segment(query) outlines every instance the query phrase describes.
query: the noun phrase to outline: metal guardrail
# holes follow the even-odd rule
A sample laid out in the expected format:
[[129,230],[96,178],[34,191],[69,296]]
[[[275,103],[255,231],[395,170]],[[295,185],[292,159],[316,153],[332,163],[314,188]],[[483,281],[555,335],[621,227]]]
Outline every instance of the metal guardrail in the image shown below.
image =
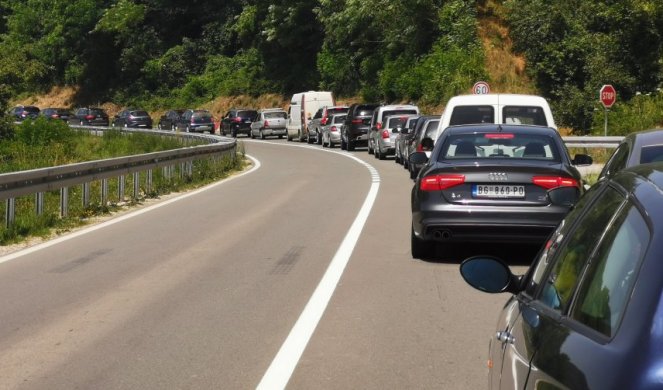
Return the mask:
[[[101,180],[102,202],[106,201],[108,189],[108,178],[118,177],[120,195],[123,196],[125,175],[134,174],[134,198],[137,198],[140,188],[140,172],[147,172],[145,186],[148,193],[152,184],[152,169],[164,168],[164,176],[171,177],[176,165],[180,163],[180,174],[189,176],[193,174],[193,161],[201,159],[220,159],[227,155],[235,159],[237,144],[235,139],[208,134],[185,133],[154,130],[119,129],[119,131],[130,133],[142,133],[167,137],[176,137],[182,139],[184,144],[189,144],[195,141],[203,141],[207,144],[189,146],[172,150],[58,166],[0,174],[0,200],[6,200],[5,218],[7,227],[13,224],[15,219],[15,197],[36,194],[36,214],[43,213],[44,192],[60,190],[60,213],[63,217],[67,215],[68,203],[68,190],[70,186],[83,185],[83,203],[89,202],[90,182]],[[85,130],[98,135],[106,131],[116,130],[112,128],[100,127],[70,126],[78,129]]]
[[566,136],[562,137],[567,147],[582,148],[616,148],[623,139],[623,136]]

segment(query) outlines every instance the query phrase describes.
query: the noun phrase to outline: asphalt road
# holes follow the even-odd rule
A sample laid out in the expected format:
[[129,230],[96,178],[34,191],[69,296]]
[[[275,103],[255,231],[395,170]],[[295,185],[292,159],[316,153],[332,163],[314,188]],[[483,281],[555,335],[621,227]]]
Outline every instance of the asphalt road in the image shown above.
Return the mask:
[[247,153],[257,160],[254,170],[185,196],[9,258],[0,258],[0,389],[226,389],[277,388],[286,382],[289,389],[485,389],[487,349],[499,312],[508,296],[483,294],[470,288],[461,279],[457,267],[462,258],[479,253],[506,255],[520,273],[537,249],[472,245],[441,253],[432,261],[413,260],[410,255],[410,193],[412,182],[403,168],[392,160],[378,161],[362,150],[351,153],[277,140],[253,141],[245,140]]

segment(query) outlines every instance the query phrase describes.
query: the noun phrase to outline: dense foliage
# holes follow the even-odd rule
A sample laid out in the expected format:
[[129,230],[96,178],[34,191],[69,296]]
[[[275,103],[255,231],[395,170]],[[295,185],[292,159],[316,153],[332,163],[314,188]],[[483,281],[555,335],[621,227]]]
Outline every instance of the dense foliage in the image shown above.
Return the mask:
[[467,92],[476,80],[489,78],[484,50],[478,35],[477,9],[499,8],[498,17],[508,22],[515,49],[527,59],[527,70],[542,94],[552,100],[559,123],[585,131],[596,125],[597,91],[604,82],[616,85],[621,102],[630,100],[637,92],[654,92],[661,82],[663,3],[653,0],[552,1],[534,0],[230,0],[222,2],[191,0],[0,0],[0,85],[8,86],[11,96],[45,91],[56,85],[79,85],[78,102],[112,101],[124,105],[140,105],[149,109],[195,105],[223,95],[278,93],[284,95],[303,90],[323,88],[344,96],[360,96],[367,100],[394,101],[416,100],[432,107],[442,104],[453,95]]

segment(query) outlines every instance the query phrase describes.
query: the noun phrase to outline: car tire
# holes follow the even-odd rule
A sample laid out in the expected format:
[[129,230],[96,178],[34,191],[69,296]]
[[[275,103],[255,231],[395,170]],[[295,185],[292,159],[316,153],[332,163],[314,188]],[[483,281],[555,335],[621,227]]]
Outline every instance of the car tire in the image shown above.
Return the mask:
[[84,126],[84,123],[81,119],[80,124],[80,126]]
[[348,140],[346,146],[346,150],[349,151],[353,151],[355,150],[355,146],[353,142],[350,140]]
[[279,135],[278,138],[278,139],[282,139],[283,137],[283,135]]
[[323,142],[322,138],[321,133],[318,131],[316,131],[316,142],[318,145],[322,145],[322,140]]
[[306,140],[308,144],[312,144],[313,142],[313,138],[312,140],[311,136],[309,131],[306,136]]
[[341,150],[347,150],[347,144],[344,140],[342,136],[341,139],[341,144],[340,142],[341,147]]
[[235,138],[237,137],[237,133],[236,129],[231,129],[231,137]]
[[435,243],[419,239],[415,235],[413,229],[411,232],[411,252],[412,258],[417,259],[427,259],[433,256],[435,248]]
[[262,129],[261,129],[259,133],[259,135],[261,140],[265,140],[266,138]]
[[255,139],[255,136],[252,129],[249,134],[249,135],[251,139]]
[[171,131],[175,132],[176,131],[177,131],[176,123],[175,125],[174,122],[171,126]]

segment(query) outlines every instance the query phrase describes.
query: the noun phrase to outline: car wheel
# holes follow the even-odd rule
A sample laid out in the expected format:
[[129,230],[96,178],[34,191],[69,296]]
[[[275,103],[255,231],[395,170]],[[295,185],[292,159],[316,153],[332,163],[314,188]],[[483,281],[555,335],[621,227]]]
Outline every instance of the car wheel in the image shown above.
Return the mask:
[[175,124],[172,124],[171,127],[171,131],[175,132],[177,129]]
[[306,136],[306,140],[308,144],[312,144],[313,142],[313,138],[312,140],[311,136],[309,131]]
[[355,146],[353,142],[349,140],[347,142],[346,149],[349,151],[353,151],[355,150]]
[[281,139],[283,138],[283,135],[279,135],[278,138]]
[[235,138],[237,137],[237,133],[236,129],[231,129],[231,135],[234,139]]
[[411,232],[411,252],[412,258],[417,259],[426,259],[432,257],[434,254],[435,247],[435,243],[419,239],[415,235],[413,229]]
[[251,139],[255,139],[255,136],[252,129],[251,131],[250,129],[249,136]]
[[260,135],[260,139],[265,140],[266,138],[262,129],[261,128],[259,135]]
[[341,150],[347,150],[347,144],[341,136],[341,141],[340,146],[341,144]]
[[318,131],[316,131],[316,141],[318,145],[322,145],[322,136],[320,132]]
[[124,128],[128,128],[128,124],[126,122],[124,125]]
[[80,126],[84,126],[84,123],[81,119],[80,124]]

